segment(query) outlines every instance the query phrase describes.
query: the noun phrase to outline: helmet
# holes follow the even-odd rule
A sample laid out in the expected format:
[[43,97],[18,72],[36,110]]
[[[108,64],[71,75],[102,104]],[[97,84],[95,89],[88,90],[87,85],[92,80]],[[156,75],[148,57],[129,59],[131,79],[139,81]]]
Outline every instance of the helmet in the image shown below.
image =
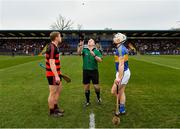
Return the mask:
[[116,33],[118,34],[115,34],[113,39],[115,44],[123,43],[127,40],[127,36],[121,33]]

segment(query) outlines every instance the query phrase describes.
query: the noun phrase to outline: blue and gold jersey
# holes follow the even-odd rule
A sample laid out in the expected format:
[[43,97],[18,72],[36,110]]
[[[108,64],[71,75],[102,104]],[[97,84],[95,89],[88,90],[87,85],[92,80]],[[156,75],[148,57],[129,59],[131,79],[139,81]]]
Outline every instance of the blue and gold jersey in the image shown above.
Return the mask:
[[116,73],[117,72],[119,72],[119,58],[120,56],[124,58],[124,70],[125,72],[128,68],[128,50],[122,43],[121,45],[117,47],[114,54],[115,60]]

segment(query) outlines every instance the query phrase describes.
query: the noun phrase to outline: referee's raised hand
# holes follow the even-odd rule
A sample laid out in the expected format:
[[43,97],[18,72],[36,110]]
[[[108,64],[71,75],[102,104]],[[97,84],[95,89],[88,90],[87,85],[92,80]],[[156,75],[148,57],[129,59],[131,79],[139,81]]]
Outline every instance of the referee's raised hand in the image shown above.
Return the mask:
[[80,44],[79,42],[77,49],[77,52],[80,56],[82,53],[83,46],[84,44],[84,40],[80,40]]
[[79,46],[83,46],[84,44],[84,40],[80,40]]

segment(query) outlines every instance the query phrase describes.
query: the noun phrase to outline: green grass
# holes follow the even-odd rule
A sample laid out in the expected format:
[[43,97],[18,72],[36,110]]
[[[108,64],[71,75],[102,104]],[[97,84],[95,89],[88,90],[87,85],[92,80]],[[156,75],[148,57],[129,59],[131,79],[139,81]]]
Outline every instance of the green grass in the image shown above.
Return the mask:
[[165,67],[171,67],[176,69],[180,69],[180,63],[179,59],[180,61],[180,56],[166,55],[162,55],[164,56],[137,56],[131,57],[134,59],[147,62],[158,64],[162,66],[165,65]]
[[20,64],[29,63],[27,62],[35,61],[43,58],[38,56],[34,57],[20,56],[10,57],[12,56],[0,56],[0,69],[14,66]]
[[[103,102],[102,105],[97,105],[95,99],[95,94],[92,86],[91,89],[91,106],[83,109],[84,95],[83,87],[81,82],[82,74],[82,61],[81,57],[71,56],[61,57],[62,68],[62,72],[68,74],[72,79],[72,83],[68,84],[63,81],[63,90],[60,99],[60,104],[66,110],[64,118],[52,118],[48,116],[48,108],[47,104],[48,90],[48,86],[44,70],[38,66],[38,63],[44,61],[44,57],[16,57],[0,56],[0,128],[14,128],[12,127],[21,128],[56,128],[65,127],[69,128],[74,127],[78,127],[89,128],[89,114],[94,111],[95,117],[96,127],[101,128],[130,127],[144,127],[148,128],[156,127],[161,128],[180,127],[180,70],[176,68],[180,68],[180,56],[140,56],[130,57],[129,61],[131,73],[131,78],[126,89],[127,101],[126,107],[127,109],[127,114],[121,117],[121,124],[118,126],[114,126],[111,121],[113,116],[112,112],[115,107],[115,98],[110,93],[111,86],[113,82],[115,74],[114,62],[113,57],[109,56],[104,58],[103,62],[99,65],[101,90],[102,98]],[[165,67],[169,65],[173,66],[174,68]]]

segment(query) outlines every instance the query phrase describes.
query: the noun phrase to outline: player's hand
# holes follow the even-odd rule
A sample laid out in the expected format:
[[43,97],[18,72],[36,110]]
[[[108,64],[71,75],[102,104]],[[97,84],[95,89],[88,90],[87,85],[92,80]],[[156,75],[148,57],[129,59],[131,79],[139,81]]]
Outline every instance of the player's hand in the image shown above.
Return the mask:
[[121,83],[121,79],[117,78],[119,79],[115,79],[115,84],[118,85]]
[[60,77],[59,76],[55,76],[56,85],[57,83],[59,86],[60,82]]
[[93,56],[95,56],[95,54],[91,49],[90,54]]

